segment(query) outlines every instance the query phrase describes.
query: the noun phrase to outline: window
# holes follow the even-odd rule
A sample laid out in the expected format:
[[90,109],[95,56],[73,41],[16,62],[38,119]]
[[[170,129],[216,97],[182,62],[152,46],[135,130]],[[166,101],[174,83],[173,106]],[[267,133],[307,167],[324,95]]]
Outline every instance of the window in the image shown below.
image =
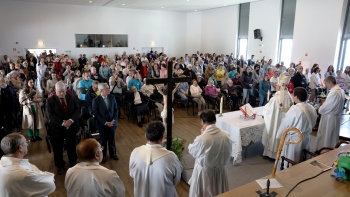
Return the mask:
[[245,58],[247,55],[247,49],[248,39],[239,39],[238,48],[240,49],[238,50],[239,58],[242,54]]
[[289,66],[289,64],[291,61],[292,47],[293,39],[281,39],[280,42],[280,53],[279,60],[284,62],[285,64],[286,62]]
[[350,2],[348,2],[347,9],[345,17],[345,21],[343,27],[343,31],[342,40],[340,48],[338,63],[336,70],[344,70],[345,67],[350,65],[350,16],[349,12],[350,8]]
[[342,65],[342,71],[345,67],[346,66],[350,65],[350,47],[347,46],[350,46],[350,39],[347,39],[346,41],[344,51],[345,49],[344,54],[344,61]]
[[247,55],[248,37],[249,21],[249,17],[250,3],[242,3],[244,4],[240,4],[239,13],[239,25],[238,34],[237,53],[239,56],[239,58],[242,54],[246,59]]
[[284,65],[288,65],[293,61],[291,60],[292,50],[293,36],[294,28],[295,14],[296,4],[296,0],[283,0],[282,4],[281,21],[280,32],[279,49],[278,58],[278,62],[282,62],[282,61],[286,64]]
[[76,43],[76,47],[78,48],[97,47],[128,47],[128,35],[118,34],[75,34]]

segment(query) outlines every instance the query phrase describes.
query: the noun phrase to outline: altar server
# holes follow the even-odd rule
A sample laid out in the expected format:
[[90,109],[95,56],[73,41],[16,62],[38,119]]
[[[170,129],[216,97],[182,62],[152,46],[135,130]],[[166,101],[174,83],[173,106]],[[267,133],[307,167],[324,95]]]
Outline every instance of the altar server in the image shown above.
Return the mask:
[[293,103],[293,100],[291,96],[286,87],[290,81],[290,77],[283,73],[279,76],[277,88],[277,91],[267,104],[264,106],[264,110],[263,112],[264,116],[265,128],[263,132],[262,141],[263,147],[264,145],[264,150],[263,155],[275,159],[277,151],[279,145],[279,141],[280,140],[276,139],[278,129],[280,126],[281,121],[285,116],[287,112]]
[[68,170],[65,179],[65,187],[67,190],[67,197],[91,197],[102,196],[125,197],[125,188],[123,183],[116,172],[99,165],[103,158],[103,148],[98,141],[92,138],[81,141],[76,147],[77,153],[78,158],[80,162],[73,167]]
[[168,150],[161,145],[165,129],[164,124],[158,121],[155,121],[148,124],[145,136],[148,144],[135,148],[131,154],[129,166],[130,175],[134,180],[134,197],[177,197],[175,186],[180,182],[182,170],[182,165],[174,152]]
[[[291,107],[282,121],[280,126],[278,130],[277,136],[276,138],[280,140],[282,135],[285,130],[291,127],[295,127],[301,131],[303,138],[301,143],[295,144],[284,145],[280,156],[284,156],[296,162],[302,162],[302,154],[304,149],[309,150],[311,145],[310,138],[310,134],[312,130],[316,123],[317,115],[316,111],[313,106],[307,103],[306,102],[308,95],[308,91],[304,88],[299,87],[294,89],[294,101],[296,104]],[[285,142],[294,142],[298,140],[298,134],[295,132],[290,132],[286,135]],[[285,162],[285,168],[288,166]]]
[[318,111],[322,115],[320,121],[318,130],[317,135],[315,147],[313,150],[318,150],[324,147],[334,147],[339,142],[340,120],[343,108],[345,97],[344,89],[343,91],[336,83],[336,79],[332,76],[329,76],[324,79],[324,83],[326,87],[330,90],[325,101],[321,106]]
[[29,163],[28,159],[22,159],[27,154],[28,150],[29,141],[26,141],[23,135],[16,133],[11,133],[3,138],[1,141],[1,148],[5,155],[1,158],[0,163],[0,197],[11,197],[15,196],[17,197],[46,196],[55,191],[54,175],[53,173],[40,171],[37,167]]
[[189,180],[190,188],[189,197],[213,197],[229,190],[227,172],[225,166],[230,160],[232,152],[232,142],[227,133],[216,127],[216,118],[215,113],[211,110],[205,110],[200,114],[201,124],[202,124],[201,135],[197,136],[192,144],[188,145],[189,152],[195,159],[195,164],[191,179]]

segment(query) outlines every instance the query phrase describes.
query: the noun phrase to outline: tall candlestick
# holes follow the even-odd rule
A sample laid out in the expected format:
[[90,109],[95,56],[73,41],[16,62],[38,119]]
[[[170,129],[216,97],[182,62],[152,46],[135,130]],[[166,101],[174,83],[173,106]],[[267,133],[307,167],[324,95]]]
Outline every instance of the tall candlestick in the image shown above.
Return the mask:
[[220,108],[220,114],[222,114],[223,106],[223,96],[221,97]]

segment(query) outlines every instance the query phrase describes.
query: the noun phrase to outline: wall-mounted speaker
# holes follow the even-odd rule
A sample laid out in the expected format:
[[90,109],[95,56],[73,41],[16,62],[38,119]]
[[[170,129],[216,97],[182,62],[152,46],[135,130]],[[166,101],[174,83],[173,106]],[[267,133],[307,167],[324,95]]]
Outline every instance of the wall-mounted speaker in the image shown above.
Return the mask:
[[262,40],[261,32],[260,29],[255,29],[254,32],[254,39],[258,39]]

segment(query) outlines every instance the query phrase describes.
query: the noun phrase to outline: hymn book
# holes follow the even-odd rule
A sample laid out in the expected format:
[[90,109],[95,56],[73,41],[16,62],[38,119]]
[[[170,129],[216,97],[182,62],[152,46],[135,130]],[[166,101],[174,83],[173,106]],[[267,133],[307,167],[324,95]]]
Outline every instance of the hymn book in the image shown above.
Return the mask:
[[255,118],[256,114],[256,112],[255,111],[249,103],[247,103],[247,104],[240,107],[240,109],[244,115],[245,118],[251,118],[251,117]]

